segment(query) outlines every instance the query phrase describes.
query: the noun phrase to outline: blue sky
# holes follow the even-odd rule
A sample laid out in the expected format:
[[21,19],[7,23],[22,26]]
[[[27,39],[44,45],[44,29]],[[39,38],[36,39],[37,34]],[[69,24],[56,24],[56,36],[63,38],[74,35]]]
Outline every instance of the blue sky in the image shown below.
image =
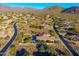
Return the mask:
[[65,8],[68,8],[74,6],[79,6],[79,3],[3,3],[1,4],[0,2],[0,5],[2,5],[14,7],[30,7],[34,8],[41,9],[51,6],[61,6]]

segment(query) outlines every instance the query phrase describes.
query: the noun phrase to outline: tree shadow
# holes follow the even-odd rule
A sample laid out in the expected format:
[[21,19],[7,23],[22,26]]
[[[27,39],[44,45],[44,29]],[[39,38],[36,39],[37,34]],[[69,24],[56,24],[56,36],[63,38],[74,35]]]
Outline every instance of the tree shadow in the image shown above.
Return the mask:
[[27,56],[28,54],[28,52],[23,48],[17,51],[16,52],[16,56]]
[[39,50],[35,52],[32,54],[35,56],[52,56],[50,55],[52,54],[47,51],[48,47],[44,44],[37,44],[36,48]]

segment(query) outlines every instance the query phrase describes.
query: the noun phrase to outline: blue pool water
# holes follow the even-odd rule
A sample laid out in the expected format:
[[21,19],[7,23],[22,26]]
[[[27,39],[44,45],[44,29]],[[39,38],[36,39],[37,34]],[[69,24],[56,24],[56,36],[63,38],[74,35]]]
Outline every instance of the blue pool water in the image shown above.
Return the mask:
[[32,41],[35,42],[36,42],[36,38],[37,40],[36,35],[32,35]]

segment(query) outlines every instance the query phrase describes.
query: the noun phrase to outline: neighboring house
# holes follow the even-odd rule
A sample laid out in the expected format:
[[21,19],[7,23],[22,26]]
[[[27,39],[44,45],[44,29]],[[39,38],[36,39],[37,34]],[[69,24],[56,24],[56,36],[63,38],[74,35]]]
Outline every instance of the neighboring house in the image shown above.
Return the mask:
[[8,25],[13,21],[13,20],[7,20],[2,23]]
[[74,35],[72,38],[73,41],[78,41],[78,37]]
[[48,33],[50,32],[44,32],[40,34],[37,36],[38,41],[39,40],[43,40],[48,41],[46,40],[54,41],[55,39],[56,38],[52,36]]
[[7,35],[6,36],[5,32],[0,32],[0,36],[1,38],[5,38]]
[[4,28],[1,24],[0,26],[0,30]]

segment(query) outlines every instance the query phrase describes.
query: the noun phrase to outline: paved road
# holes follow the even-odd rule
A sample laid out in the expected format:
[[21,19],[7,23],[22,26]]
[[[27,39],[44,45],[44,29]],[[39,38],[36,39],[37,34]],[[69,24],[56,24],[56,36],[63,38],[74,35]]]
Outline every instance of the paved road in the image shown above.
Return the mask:
[[72,35],[79,36],[79,33],[69,33],[68,31],[67,35],[74,36]]
[[73,46],[72,48],[64,38],[62,35],[60,35],[56,27],[55,28],[55,23],[53,27],[54,29],[54,30],[61,40],[64,44],[74,56],[79,56],[78,52],[75,52],[77,51],[73,49]]
[[14,28],[14,34],[10,40],[3,48],[0,52],[0,56],[4,55],[4,54],[10,46],[15,39],[17,35],[17,29],[16,24],[15,22],[13,26]]

